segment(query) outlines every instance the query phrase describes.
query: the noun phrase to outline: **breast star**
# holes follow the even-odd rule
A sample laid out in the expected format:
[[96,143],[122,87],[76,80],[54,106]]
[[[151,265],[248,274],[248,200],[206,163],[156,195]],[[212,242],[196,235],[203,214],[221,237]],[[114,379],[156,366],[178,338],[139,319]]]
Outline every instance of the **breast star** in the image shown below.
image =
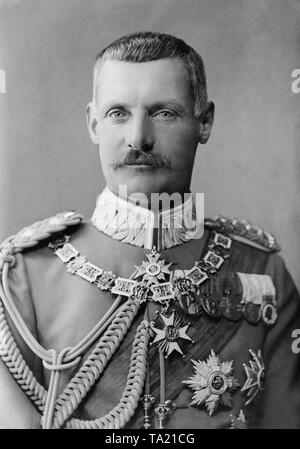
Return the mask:
[[217,408],[219,404],[223,404],[224,406],[231,407],[232,403],[231,393],[239,386],[239,382],[232,376],[233,366],[233,361],[227,362],[221,362],[220,358],[212,350],[206,362],[201,360],[197,361],[192,360],[195,370],[195,374],[187,380],[183,381],[183,383],[187,384],[194,392],[192,399],[191,405],[202,405],[204,402],[210,417]]

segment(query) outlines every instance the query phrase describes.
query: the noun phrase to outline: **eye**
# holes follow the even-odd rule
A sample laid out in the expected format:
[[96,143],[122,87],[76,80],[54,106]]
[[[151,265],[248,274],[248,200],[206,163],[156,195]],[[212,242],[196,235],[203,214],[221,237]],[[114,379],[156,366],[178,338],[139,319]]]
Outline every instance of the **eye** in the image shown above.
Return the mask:
[[161,110],[153,114],[153,117],[158,119],[169,120],[173,119],[177,117],[177,115],[175,111],[167,110]]
[[106,116],[110,118],[114,121],[120,121],[126,118],[127,116],[127,112],[121,109],[111,109],[113,110],[108,111],[106,115]]

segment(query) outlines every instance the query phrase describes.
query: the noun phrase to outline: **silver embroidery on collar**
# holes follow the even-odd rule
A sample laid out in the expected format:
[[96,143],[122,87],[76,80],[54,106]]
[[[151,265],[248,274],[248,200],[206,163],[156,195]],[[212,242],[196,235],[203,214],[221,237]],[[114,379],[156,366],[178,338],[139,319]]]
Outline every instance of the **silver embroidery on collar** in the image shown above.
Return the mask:
[[125,200],[115,195],[106,187],[102,193],[98,196],[95,209],[91,219],[92,224],[100,231],[114,239],[140,247],[147,249],[151,249],[155,246],[158,251],[176,246],[194,239],[202,238],[204,229],[204,223],[203,216],[200,221],[196,213],[196,202],[194,196],[191,194],[186,201],[175,208],[156,213],[148,209]]

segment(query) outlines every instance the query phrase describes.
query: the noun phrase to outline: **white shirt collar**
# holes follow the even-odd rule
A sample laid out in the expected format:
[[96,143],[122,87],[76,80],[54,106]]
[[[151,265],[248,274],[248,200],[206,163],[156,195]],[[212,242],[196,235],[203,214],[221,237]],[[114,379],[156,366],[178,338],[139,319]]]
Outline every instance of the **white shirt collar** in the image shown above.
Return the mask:
[[[95,209],[91,219],[92,224],[100,231],[114,239],[140,247],[147,249],[152,249],[154,245],[158,251],[179,245],[189,241],[189,240],[201,238],[203,234],[204,224],[203,213],[196,213],[196,207],[194,195],[190,194],[187,200],[174,208],[155,213],[147,208],[142,207],[118,197],[106,187],[102,193],[98,196]],[[199,207],[200,211],[204,208]]]

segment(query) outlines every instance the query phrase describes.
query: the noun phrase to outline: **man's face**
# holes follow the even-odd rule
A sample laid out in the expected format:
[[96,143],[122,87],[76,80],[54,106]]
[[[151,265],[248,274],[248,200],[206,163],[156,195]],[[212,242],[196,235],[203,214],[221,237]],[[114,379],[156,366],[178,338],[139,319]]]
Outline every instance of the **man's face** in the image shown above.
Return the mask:
[[88,107],[88,125],[93,142],[99,144],[99,151],[103,172],[108,186],[111,191],[118,195],[120,185],[126,185],[128,194],[139,192],[148,196],[154,192],[170,194],[174,192],[184,193],[189,191],[195,153],[204,124],[194,114],[194,102],[190,92],[189,83],[184,67],[180,61],[165,59],[142,63],[133,63],[110,60],[104,62],[98,77],[98,94],[96,108]]

